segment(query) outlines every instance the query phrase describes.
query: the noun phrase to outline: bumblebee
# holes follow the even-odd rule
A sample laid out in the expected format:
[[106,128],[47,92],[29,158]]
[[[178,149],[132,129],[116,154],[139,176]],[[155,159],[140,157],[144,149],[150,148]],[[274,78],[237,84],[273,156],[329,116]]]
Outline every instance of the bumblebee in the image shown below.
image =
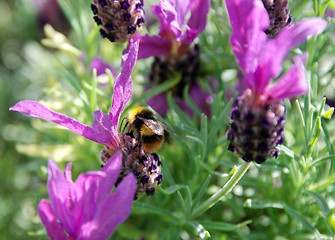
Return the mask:
[[144,150],[148,152],[152,152],[155,151],[161,147],[164,141],[165,129],[173,130],[165,124],[155,118],[153,112],[148,109],[144,107],[137,107],[130,110],[127,118],[127,122],[125,127],[129,126],[128,127],[129,132],[133,134],[134,136],[139,142]]

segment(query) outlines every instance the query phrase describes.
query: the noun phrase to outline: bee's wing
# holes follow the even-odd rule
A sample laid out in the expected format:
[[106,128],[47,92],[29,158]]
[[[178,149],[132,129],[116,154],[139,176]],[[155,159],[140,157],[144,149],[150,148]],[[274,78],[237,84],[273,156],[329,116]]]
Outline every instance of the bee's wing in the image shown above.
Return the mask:
[[141,120],[142,120],[145,125],[153,132],[158,135],[163,135],[164,133],[164,128],[161,122],[155,119],[147,119],[140,116],[136,116]]
[[173,133],[175,136],[176,134],[176,133],[174,129],[166,124],[162,122],[160,122],[164,127],[164,129],[169,131]]

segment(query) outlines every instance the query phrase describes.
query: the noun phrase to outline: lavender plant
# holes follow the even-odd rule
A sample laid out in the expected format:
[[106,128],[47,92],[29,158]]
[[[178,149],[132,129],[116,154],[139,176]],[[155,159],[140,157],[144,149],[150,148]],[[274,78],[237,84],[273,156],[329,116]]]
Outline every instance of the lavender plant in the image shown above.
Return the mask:
[[[166,0],[154,1],[68,1],[58,0],[59,4],[71,27],[68,35],[64,35],[49,25],[44,26],[45,38],[24,54],[31,61],[24,62],[32,84],[39,94],[29,94],[29,88],[17,91],[5,108],[11,107],[1,135],[17,152],[8,152],[1,160],[4,186],[14,183],[12,189],[1,194],[0,212],[12,211],[16,217],[0,219],[0,230],[5,238],[27,239],[27,234],[37,239],[118,239],[332,239],[335,231],[334,194],[335,169],[333,108],[334,54],[334,19],[323,16],[335,6],[332,1],[273,1],[251,0],[199,1]],[[155,111],[155,119],[173,128],[175,133],[165,137],[165,145],[154,153],[143,149],[139,136],[129,132],[125,124],[129,110],[138,104]],[[14,168],[9,166],[18,160],[14,156],[26,157]],[[18,193],[22,199],[13,207],[8,199],[17,199]],[[70,165],[74,161],[72,173],[77,180],[72,182]],[[137,26],[136,30],[128,32],[132,24]],[[156,84],[147,85],[153,78]],[[134,35],[141,27],[143,32]]]

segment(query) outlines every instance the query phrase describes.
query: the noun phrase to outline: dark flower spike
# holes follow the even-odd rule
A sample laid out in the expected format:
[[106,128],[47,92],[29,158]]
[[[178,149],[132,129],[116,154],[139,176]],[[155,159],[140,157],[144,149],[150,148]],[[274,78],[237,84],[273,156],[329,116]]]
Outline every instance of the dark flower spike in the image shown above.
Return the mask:
[[[209,105],[213,102],[210,94],[202,89],[197,82],[198,71],[200,66],[199,47],[194,42],[197,36],[205,29],[207,21],[207,14],[210,8],[210,0],[160,0],[159,6],[152,6],[152,11],[158,18],[160,22],[160,31],[158,35],[154,36],[140,36],[138,33],[133,39],[140,39],[139,59],[154,56],[155,58],[151,70],[149,88],[153,87],[180,75],[181,79],[173,89],[169,89],[179,106],[190,115],[192,115],[192,110],[183,99],[183,90],[187,85],[189,88],[189,94],[198,106],[206,115],[210,115]],[[166,92],[151,98],[147,103],[157,112],[161,115],[165,115],[168,109],[166,102]],[[143,24],[141,19],[137,22],[138,26]]]
[[[94,19],[97,25],[101,26],[101,36],[108,39],[112,42],[122,42],[126,41],[141,30],[144,23],[144,10],[136,6],[143,6],[143,2],[139,0],[121,0],[123,1],[115,0],[111,1],[103,0],[93,0],[93,3],[91,4],[91,8],[94,15]],[[142,24],[137,24],[140,22]]]
[[[271,80],[277,78],[282,70],[282,63],[290,50],[305,41],[308,36],[318,34],[326,28],[327,22],[320,18],[311,18],[302,20],[287,28],[283,28],[275,38],[269,40],[265,32],[270,26],[269,15],[261,0],[226,0],[232,31],[231,44],[239,66],[243,70],[247,88],[237,100],[231,115],[231,128],[228,132],[228,137],[231,142],[228,147],[229,150],[238,154],[246,161],[254,161],[262,164],[266,159],[279,156],[277,145],[282,144],[284,139],[285,107],[281,102],[285,99],[308,93],[305,69],[306,55],[301,55],[294,57],[293,66],[272,85]],[[275,0],[275,4],[282,3],[281,7],[286,8],[288,2]],[[276,5],[271,7],[277,11]]]
[[265,32],[269,38],[275,38],[282,29],[288,27],[291,23],[292,20],[290,14],[289,16],[290,11],[288,7],[288,1],[286,0],[262,0],[264,6],[268,13],[270,21],[270,25],[268,29],[265,30]]

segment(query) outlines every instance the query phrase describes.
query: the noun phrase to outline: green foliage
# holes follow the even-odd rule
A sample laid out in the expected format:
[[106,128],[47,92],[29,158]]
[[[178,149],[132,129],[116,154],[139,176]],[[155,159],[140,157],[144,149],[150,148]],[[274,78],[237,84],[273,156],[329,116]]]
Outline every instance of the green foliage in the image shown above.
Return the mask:
[[[335,232],[335,187],[334,109],[328,101],[335,99],[334,90],[335,68],[334,19],[327,18],[329,25],[324,33],[307,41],[293,52],[308,52],[307,72],[310,89],[309,95],[285,103],[287,108],[286,139],[280,150],[279,159],[270,159],[261,165],[254,164],[248,165],[227,150],[228,142],[226,135],[229,125],[229,116],[235,93],[234,88],[239,70],[230,46],[230,28],[224,1],[213,1],[206,29],[198,38],[201,54],[202,87],[210,89],[211,76],[216,78],[217,86],[212,92],[211,118],[204,115],[188,94],[188,87],[184,91],[184,98],[195,114],[191,117],[178,106],[170,93],[168,97],[169,112],[163,121],[176,131],[176,135],[170,133],[170,140],[157,152],[162,160],[163,182],[153,197],[143,196],[134,203],[131,215],[116,231],[112,239],[205,239],[332,239]],[[41,198],[47,198],[46,182],[47,178],[46,167],[48,158],[56,160],[62,169],[69,160],[74,162],[74,179],[81,172],[100,169],[100,146],[52,123],[25,117],[17,113],[7,112],[8,108],[20,100],[28,99],[42,101],[47,107],[72,117],[87,125],[92,124],[92,111],[99,109],[107,113],[111,105],[114,79],[110,71],[97,77],[95,70],[91,76],[89,64],[94,57],[100,56],[119,71],[121,54],[126,45],[112,43],[100,38],[98,28],[93,21],[89,1],[62,0],[58,1],[71,27],[70,33],[62,34],[49,26],[45,26],[45,37],[41,37],[42,33],[35,20],[37,11],[20,0],[0,2],[0,9],[8,9],[8,16],[0,15],[0,25],[10,21],[12,26],[26,26],[19,34],[13,29],[6,27],[0,37],[1,46],[8,46],[8,39],[16,39],[13,49],[1,49],[0,82],[0,104],[2,111],[0,118],[0,181],[0,236],[5,239],[45,239],[45,232],[36,212],[36,208]],[[151,59],[139,61],[132,75],[133,79],[134,95],[123,115],[132,107],[178,84],[180,75],[155,88],[144,91],[145,82],[150,72]],[[289,2],[294,21],[307,16],[324,16],[328,5],[334,7],[334,1],[308,1],[301,0]],[[146,5],[157,4],[158,1],[146,1]],[[158,27],[154,25],[148,32],[152,32]]]

